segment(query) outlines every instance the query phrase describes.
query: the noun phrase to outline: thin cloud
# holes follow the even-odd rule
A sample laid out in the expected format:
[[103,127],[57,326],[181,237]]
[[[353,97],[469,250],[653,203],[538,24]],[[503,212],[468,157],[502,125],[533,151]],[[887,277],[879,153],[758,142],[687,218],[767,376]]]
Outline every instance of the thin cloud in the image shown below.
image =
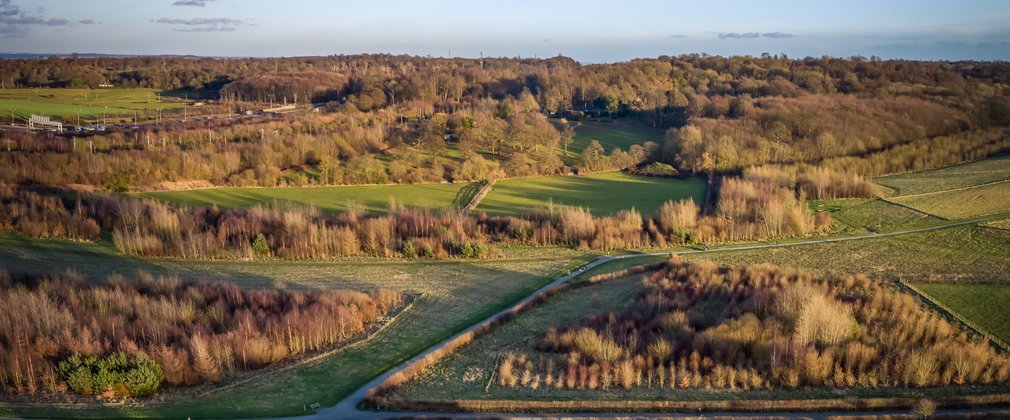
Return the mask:
[[34,15],[21,9],[21,7],[12,3],[11,0],[0,0],[0,33],[12,36],[23,36],[27,34],[33,26],[65,26],[71,24],[69,20],[61,18],[47,18],[41,15],[45,10],[39,7]]
[[246,22],[238,19],[222,18],[194,18],[190,19],[170,18],[159,18],[153,22],[162,24],[177,25],[172,31],[183,32],[228,32],[237,30],[239,26],[243,26]]
[[669,38],[688,38],[688,36],[687,35],[679,34],[674,34],[669,36],[671,37]]
[[734,32],[730,32],[726,33],[719,33],[718,36],[721,39],[756,39],[761,37],[775,39],[793,38],[797,36],[791,33],[777,32],[765,32],[767,33],[749,32],[740,33]]
[[737,33],[734,32],[730,33],[721,33],[717,35],[721,39],[752,39],[757,38],[761,35],[759,33],[755,32]]
[[210,2],[215,0],[178,0],[172,3],[173,6],[187,6],[204,7]]
[[796,35],[790,33],[778,32],[771,32],[767,33],[762,33],[761,35],[766,38],[780,39],[785,38],[794,38]]
[[91,19],[82,19],[84,20],[79,20],[78,23],[84,25],[90,25],[97,24],[97,22],[95,20]]

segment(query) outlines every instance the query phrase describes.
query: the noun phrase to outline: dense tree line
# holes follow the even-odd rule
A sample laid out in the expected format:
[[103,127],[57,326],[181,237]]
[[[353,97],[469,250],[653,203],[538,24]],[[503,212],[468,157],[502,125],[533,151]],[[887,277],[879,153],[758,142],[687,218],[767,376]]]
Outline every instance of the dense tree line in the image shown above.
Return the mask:
[[347,100],[363,111],[416,101],[447,108],[487,98],[501,99],[510,96],[549,112],[589,105],[613,112],[624,106],[655,110],[692,105],[712,116],[733,109],[733,113],[747,112],[745,104],[719,99],[712,106],[692,100],[696,94],[711,97],[793,97],[805,94],[902,95],[921,97],[968,110],[976,100],[987,109],[977,114],[978,119],[1010,118],[995,111],[1006,104],[1000,85],[1010,78],[1010,68],[1004,63],[966,62],[926,62],[830,57],[791,59],[785,56],[729,57],[690,55],[634,60],[622,63],[583,65],[563,56],[547,59],[492,58],[474,59],[377,55],[364,55],[257,59],[228,59],[173,57],[16,59],[0,61],[0,70],[5,86],[92,86],[107,82],[121,87],[220,90],[224,99],[293,102],[295,95],[319,102],[331,99]]
[[38,237],[94,239],[102,229],[111,233],[115,247],[124,254],[194,258],[246,258],[273,257],[293,259],[315,259],[362,255],[415,258],[486,258],[496,256],[494,245],[519,244],[536,246],[557,245],[607,250],[804,236],[824,231],[831,223],[826,213],[814,214],[793,189],[764,179],[725,178],[719,191],[715,214],[705,215],[691,199],[664,204],[655,215],[643,215],[631,208],[610,216],[594,216],[585,208],[551,206],[518,216],[490,217],[485,214],[467,215],[456,209],[437,210],[408,208],[394,204],[386,214],[367,215],[357,207],[336,215],[324,215],[312,207],[278,205],[248,209],[178,208],[156,201],[135,199],[114,195],[66,194],[61,198],[18,188],[6,188],[0,199],[0,227]]
[[[907,145],[1010,125],[1010,103],[1005,83],[1009,71],[1005,63],[885,61],[861,58],[716,57],[689,55],[585,66],[563,56],[549,59],[452,59],[381,55],[346,56],[227,60],[206,58],[86,58],[5,60],[0,63],[6,86],[73,86],[76,78],[163,89],[201,89],[220,93],[221,100],[243,110],[253,102],[315,102],[331,113],[234,126],[217,123],[96,136],[88,144],[15,135],[4,142],[17,148],[4,156],[0,179],[7,182],[80,183],[102,187],[152,188],[174,182],[200,180],[216,185],[257,186],[438,181],[565,173],[575,166],[583,170],[618,169],[658,160],[674,165],[680,173],[716,171],[736,172],[753,165],[815,163],[828,159],[861,158],[872,153],[903,151],[901,170],[913,170],[915,160],[930,159],[927,151]],[[572,139],[562,122],[547,120],[544,115],[584,116],[582,110],[613,115],[641,112],[656,126],[674,126],[662,151],[655,147],[616,151],[590,146],[575,162],[561,155]],[[458,147],[460,158],[447,151]]]
[[162,384],[178,386],[215,382],[233,372],[270,365],[309,352],[320,351],[346,341],[404,302],[401,293],[382,289],[368,293],[349,291],[306,292],[243,289],[228,282],[190,283],[171,278],[156,278],[142,273],[131,279],[113,275],[104,282],[89,281],[71,272],[41,277],[16,277],[0,272],[0,391],[18,394],[58,394],[70,391],[102,398],[125,398],[150,395]]
[[398,122],[388,112],[315,114],[281,117],[242,124],[222,120],[202,121],[185,126],[148,127],[134,132],[118,132],[76,139],[38,136],[22,132],[11,133],[5,141],[14,151],[0,154],[0,182],[51,185],[81,184],[110,190],[171,188],[197,180],[206,185],[255,186],[285,186],[440,182],[462,180],[491,180],[499,178],[570,173],[573,166],[589,171],[611,170],[631,167],[656,155],[660,147],[651,143],[606,151],[597,141],[587,148],[580,161],[565,163],[561,157],[562,123],[551,122],[542,114],[534,112],[515,113],[503,118],[491,109],[441,114]]
[[85,206],[78,202],[68,207],[60,197],[52,195],[41,195],[35,192],[17,189],[10,186],[0,185],[0,231],[18,231],[37,238],[56,238],[80,240],[96,240],[100,234],[100,228],[93,218],[84,213]]
[[828,159],[821,162],[819,166],[839,172],[845,172],[870,176],[927,170],[969,161],[980,160],[992,155],[1010,150],[1010,132],[1005,127],[966,132],[909,142],[881,151],[860,156],[847,156]]
[[963,112],[929,101],[910,97],[862,98],[851,95],[808,95],[796,98],[765,98],[755,101],[749,112],[728,119],[719,111],[715,117],[705,114],[691,117],[687,126],[669,133],[665,148],[669,157],[682,168],[698,172],[710,170],[731,171],[749,166],[773,163],[815,162],[830,158],[871,153],[912,141],[954,134],[970,129],[974,126]]
[[683,263],[674,259],[660,270],[643,279],[644,289],[624,312],[585,317],[576,323],[547,331],[537,342],[538,353],[509,353],[498,367],[497,384],[508,387],[602,390],[613,388],[659,387],[673,389],[762,389],[811,387],[850,388],[890,386],[917,387],[1006,383],[1010,376],[1010,359],[983,341],[968,336],[939,315],[924,308],[914,297],[862,276],[828,277],[766,265],[724,269],[709,263]]

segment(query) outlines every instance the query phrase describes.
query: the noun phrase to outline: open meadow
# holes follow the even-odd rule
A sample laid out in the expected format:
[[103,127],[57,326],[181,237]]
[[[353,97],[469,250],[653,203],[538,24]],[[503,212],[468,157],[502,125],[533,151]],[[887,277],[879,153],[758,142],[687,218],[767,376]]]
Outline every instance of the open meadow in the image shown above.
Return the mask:
[[815,211],[825,211],[829,213],[837,226],[844,233],[886,232],[907,229],[919,228],[939,225],[947,222],[941,218],[892,203],[882,199],[844,199],[842,200],[818,200],[810,202],[810,207]]
[[120,116],[131,119],[136,111],[143,115],[158,109],[169,109],[183,107],[184,103],[180,101],[159,101],[158,97],[159,91],[154,89],[77,89],[24,88],[20,89],[0,89],[0,108],[9,119],[11,111],[21,120],[33,114],[62,118],[64,122],[76,124],[76,116],[91,119],[106,116],[110,118]]
[[910,196],[891,197],[889,200],[929,214],[949,219],[959,219],[1010,212],[1010,180],[985,185],[943,192],[926,193]]
[[571,123],[576,124],[574,141],[568,148],[569,153],[576,156],[584,150],[593,140],[597,140],[608,154],[616,147],[626,151],[633,145],[640,145],[650,141],[661,144],[665,136],[665,129],[653,127],[643,120],[645,118],[628,118],[626,119],[604,120],[589,120]]
[[652,215],[665,201],[691,198],[701,206],[705,195],[706,182],[700,178],[679,179],[648,177],[616,172],[610,172],[583,176],[562,176],[507,180],[497,182],[491,191],[481,202],[477,209],[492,215],[516,215],[534,209],[545,209],[552,204],[569,206],[586,207],[595,215],[609,215],[623,209],[634,208],[644,215]]

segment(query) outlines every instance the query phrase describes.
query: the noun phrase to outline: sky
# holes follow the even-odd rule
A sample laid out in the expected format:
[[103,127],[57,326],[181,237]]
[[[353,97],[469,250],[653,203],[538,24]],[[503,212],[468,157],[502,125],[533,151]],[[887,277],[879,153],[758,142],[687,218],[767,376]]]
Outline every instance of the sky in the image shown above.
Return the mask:
[[932,60],[1010,60],[1010,1],[857,0],[837,1],[801,0],[699,1],[618,1],[432,0],[397,1],[387,0],[85,0],[0,0],[0,53],[95,53],[151,55],[168,54],[242,57],[291,56],[378,53],[465,57],[492,56],[550,57],[563,54],[584,63],[617,62],[634,58],[697,53],[732,55],[786,54],[791,57],[854,56]]

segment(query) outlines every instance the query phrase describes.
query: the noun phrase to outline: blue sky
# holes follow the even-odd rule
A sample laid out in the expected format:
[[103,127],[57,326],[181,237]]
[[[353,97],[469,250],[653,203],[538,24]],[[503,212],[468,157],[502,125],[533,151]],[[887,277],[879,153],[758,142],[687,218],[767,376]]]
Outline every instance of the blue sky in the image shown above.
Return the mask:
[[351,1],[295,0],[0,0],[0,52],[46,53],[185,54],[224,56],[284,56],[371,53],[402,53],[419,55],[476,57],[480,52],[492,56],[547,57],[562,54],[586,63],[620,61],[638,57],[700,53],[724,55],[784,53],[792,57],[874,55],[886,58],[1010,60],[1010,1],[859,1],[631,1],[420,1],[359,0]]

